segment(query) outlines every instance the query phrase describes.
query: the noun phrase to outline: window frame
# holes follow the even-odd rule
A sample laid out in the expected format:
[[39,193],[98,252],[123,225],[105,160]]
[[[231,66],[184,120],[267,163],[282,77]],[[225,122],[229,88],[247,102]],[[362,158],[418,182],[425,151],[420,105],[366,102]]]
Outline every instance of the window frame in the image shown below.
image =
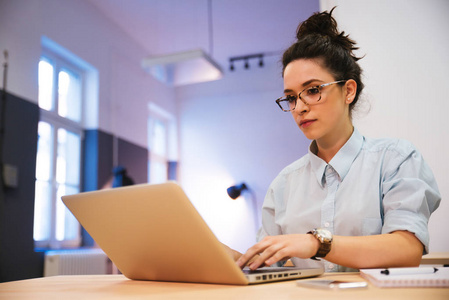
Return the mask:
[[[150,183],[160,183],[168,180],[168,162],[169,164],[168,155],[168,148],[169,144],[168,141],[169,133],[168,126],[168,122],[162,118],[149,117],[149,156],[148,160],[149,164],[149,173],[148,177]],[[165,138],[163,142],[165,143],[164,147],[165,153],[157,153],[153,150],[156,148],[155,143],[156,142],[154,133],[157,122],[163,124],[164,130],[164,134]],[[155,174],[155,170],[154,165],[159,163],[165,167],[165,178],[160,178],[159,174]]]
[[[57,204],[59,199],[57,199],[57,193],[59,185],[57,181],[56,175],[58,152],[58,130],[63,129],[72,133],[78,136],[80,140],[79,157],[79,179],[77,187],[80,192],[82,188],[82,148],[84,137],[84,132],[83,128],[86,91],[86,72],[81,68],[77,67],[66,59],[44,48],[38,61],[44,60],[50,63],[53,67],[53,83],[52,90],[51,109],[47,110],[39,106],[40,114],[40,122],[48,123],[52,128],[51,136],[52,142],[50,176],[48,183],[50,186],[50,200],[51,206],[49,214],[51,218],[50,225],[50,238],[47,240],[34,240],[35,248],[46,248],[50,249],[71,248],[75,248],[81,246],[82,239],[81,232],[81,226],[78,224],[74,239],[57,240],[57,230],[56,226]],[[79,76],[81,88],[80,107],[80,120],[76,121],[59,115],[58,82],[59,74],[62,70],[70,72]]]
[[[162,180],[155,180],[152,175],[154,171],[154,167],[152,166],[155,162],[164,164],[166,169],[164,181],[171,180],[170,178],[170,162],[178,162],[177,135],[177,126],[175,117],[157,104],[150,102],[148,106],[149,113],[147,118],[148,142],[148,183],[160,183]],[[153,134],[156,121],[164,124],[165,130],[165,153],[161,155],[153,151],[154,147],[154,139]]]

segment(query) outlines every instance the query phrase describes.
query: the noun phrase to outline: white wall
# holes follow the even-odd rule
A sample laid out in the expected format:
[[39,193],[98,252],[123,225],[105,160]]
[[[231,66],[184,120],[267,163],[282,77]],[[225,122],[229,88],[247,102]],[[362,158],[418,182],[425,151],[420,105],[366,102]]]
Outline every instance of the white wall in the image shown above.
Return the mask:
[[[355,115],[355,123],[361,132],[370,137],[396,137],[409,139],[419,148],[435,173],[443,198],[442,204],[430,220],[431,251],[449,251],[449,240],[444,231],[448,224],[449,204],[444,199],[449,194],[448,179],[449,160],[445,154],[449,153],[446,130],[449,120],[445,118],[449,105],[445,99],[449,93],[449,69],[448,20],[445,16],[449,13],[447,1],[373,1],[346,0],[342,1],[321,1],[323,9],[339,5],[334,14],[341,27],[355,39],[361,48],[359,54],[367,56],[360,61],[363,70],[366,87],[364,98],[365,103]],[[242,251],[254,241],[252,212],[240,207],[226,196],[226,187],[244,180],[254,191],[253,195],[259,209],[268,185],[282,168],[305,153],[309,142],[305,139],[288,114],[282,114],[273,102],[283,88],[279,65],[273,64],[269,68],[228,73],[222,81],[177,89],[176,98],[178,102],[181,150],[181,182],[203,216],[222,241]],[[250,207],[252,199],[249,194],[245,203]]]
[[[373,137],[396,137],[408,139],[418,147],[433,170],[443,198],[439,209],[432,215],[429,226],[431,236],[430,251],[449,251],[449,237],[446,231],[448,227],[449,204],[447,200],[449,195],[449,147],[448,136],[449,120],[447,116],[449,109],[449,33],[449,1],[445,0],[373,0],[369,1],[347,0],[321,1],[322,9],[326,11],[336,5],[335,16],[341,29],[349,33],[351,37],[357,41],[360,48],[358,55],[366,55],[360,62],[365,74],[364,79],[366,90],[363,99],[368,104],[355,120],[356,125],[363,134]],[[370,105],[370,112],[365,111]]]
[[[259,210],[269,184],[282,168],[305,153],[309,143],[297,128],[289,114],[282,113],[273,102],[283,90],[279,64],[271,63],[262,69],[240,70],[229,74],[221,81],[171,89],[159,83],[140,69],[140,58],[150,55],[111,22],[98,13],[94,6],[83,1],[39,0],[0,0],[0,51],[9,50],[8,91],[37,103],[37,66],[41,52],[40,38],[44,34],[98,69],[100,82],[99,99],[99,128],[146,147],[146,122],[148,102],[154,102],[170,113],[177,111],[180,137],[180,181],[195,204],[222,241],[242,251],[254,242],[253,199]],[[431,251],[449,251],[449,240],[444,232],[448,225],[449,205],[445,199],[449,193],[448,181],[449,171],[447,134],[449,105],[446,99],[449,92],[449,67],[448,1],[358,0],[322,1],[324,9],[338,4],[335,15],[341,26],[360,44],[360,53],[367,55],[360,62],[365,71],[366,97],[372,109],[367,115],[354,120],[360,131],[369,136],[391,136],[409,139],[420,149],[433,169],[440,186],[443,202],[430,221]],[[226,187],[244,180],[252,190],[252,194],[246,194],[246,199],[230,200],[226,194]],[[292,37],[296,28],[291,28]]]
[[[249,70],[240,69],[226,74],[225,78],[219,81],[193,86],[178,88],[176,96],[178,100],[181,150],[180,180],[192,201],[221,241],[243,252],[255,242],[255,233],[259,226],[261,205],[269,185],[281,169],[306,153],[309,142],[302,134],[288,112],[284,113],[279,109],[274,100],[282,95],[283,85],[278,57],[268,62],[264,68],[253,67]],[[226,192],[227,187],[244,181],[252,191],[234,201],[229,198]],[[253,217],[258,219],[256,227]]]
[[[98,12],[96,8],[86,1],[34,0],[1,0],[0,5],[0,51],[9,50],[8,91],[36,103],[38,94],[37,67],[41,51],[41,36],[46,36],[60,45],[66,48],[98,70],[99,76],[99,113],[98,128],[108,132],[115,132],[118,136],[143,147],[147,147],[147,132],[148,102],[154,102],[169,112],[174,113],[174,91],[155,80],[141,69],[140,60],[150,54],[115,25]],[[3,63],[3,54],[0,59]]]

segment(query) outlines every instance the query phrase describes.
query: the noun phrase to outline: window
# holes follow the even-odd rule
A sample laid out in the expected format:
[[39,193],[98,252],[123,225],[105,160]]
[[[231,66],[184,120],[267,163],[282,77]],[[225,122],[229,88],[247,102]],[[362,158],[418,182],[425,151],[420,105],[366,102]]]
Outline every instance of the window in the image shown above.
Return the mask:
[[176,168],[177,155],[176,136],[176,125],[174,117],[169,113],[164,110],[153,103],[149,104],[148,133],[149,160],[149,173],[148,175],[150,183],[159,183],[167,181],[168,179],[173,180],[175,176],[173,168]]
[[34,230],[34,238],[36,247],[56,248],[67,247],[78,247],[81,241],[79,224],[61,201],[61,196],[80,192],[81,152],[82,137],[83,85],[83,72],[60,57],[54,54],[45,52],[40,60],[38,68],[39,96],[38,100],[41,111],[40,121],[38,125],[38,140],[36,170],[36,180]]
[[168,177],[168,169],[167,146],[167,127],[166,123],[160,120],[156,119],[150,119],[150,144],[149,173],[150,171],[149,178],[151,183],[159,183],[167,181]]

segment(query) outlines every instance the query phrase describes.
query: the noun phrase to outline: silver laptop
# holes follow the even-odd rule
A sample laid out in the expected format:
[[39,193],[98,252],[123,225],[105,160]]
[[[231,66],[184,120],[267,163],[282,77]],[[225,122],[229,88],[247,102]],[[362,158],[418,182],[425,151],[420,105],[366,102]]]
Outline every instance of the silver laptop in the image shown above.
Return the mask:
[[173,182],[154,185],[147,184],[83,193],[62,197],[63,202],[102,249],[126,277],[136,280],[169,281],[178,282],[230,284],[241,285],[317,276],[323,273],[323,269],[263,268],[255,271],[243,270],[239,268],[196,210],[179,185]]

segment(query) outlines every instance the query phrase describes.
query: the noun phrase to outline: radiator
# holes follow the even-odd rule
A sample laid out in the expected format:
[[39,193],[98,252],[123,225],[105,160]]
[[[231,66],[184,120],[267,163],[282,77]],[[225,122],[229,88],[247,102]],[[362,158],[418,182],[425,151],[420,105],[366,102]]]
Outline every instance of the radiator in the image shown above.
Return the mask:
[[75,249],[73,250],[53,250],[45,252],[44,269],[44,276],[67,275],[78,275],[101,274],[108,274],[112,273],[112,263],[106,255],[101,249]]

